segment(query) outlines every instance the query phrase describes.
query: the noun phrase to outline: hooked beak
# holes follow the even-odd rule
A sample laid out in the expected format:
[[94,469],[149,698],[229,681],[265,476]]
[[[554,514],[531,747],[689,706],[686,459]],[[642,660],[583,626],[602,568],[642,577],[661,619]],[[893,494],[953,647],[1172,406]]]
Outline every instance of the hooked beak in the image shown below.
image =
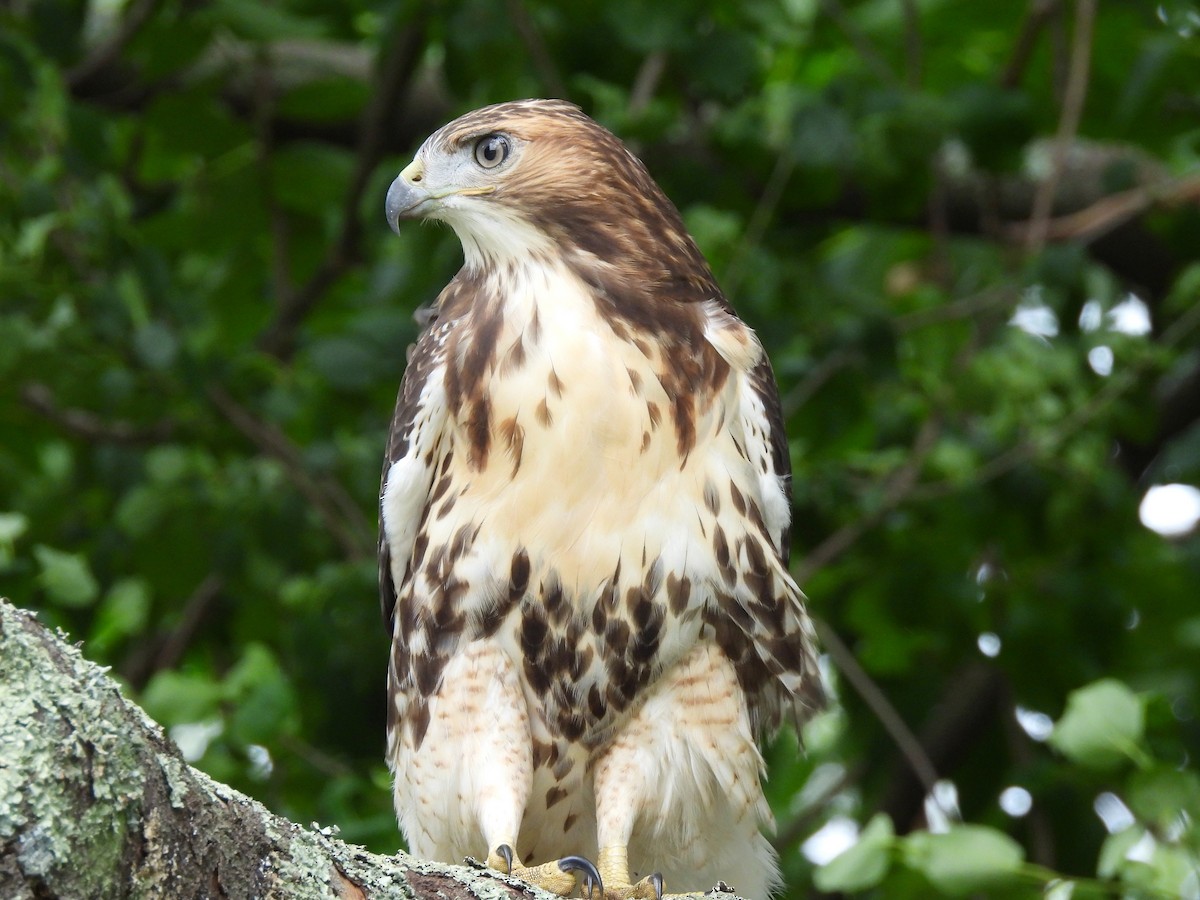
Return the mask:
[[423,174],[422,166],[414,159],[391,184],[386,195],[385,211],[387,221],[392,230],[399,234],[399,220],[419,217],[422,213],[421,207],[428,201],[435,199],[420,182]]

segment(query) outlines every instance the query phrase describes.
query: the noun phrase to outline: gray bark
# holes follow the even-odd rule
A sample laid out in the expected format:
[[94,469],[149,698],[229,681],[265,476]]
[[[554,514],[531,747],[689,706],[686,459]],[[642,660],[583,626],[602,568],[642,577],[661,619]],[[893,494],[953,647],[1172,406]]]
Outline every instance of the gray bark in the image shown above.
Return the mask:
[[60,635],[51,634],[35,617],[0,598],[0,896],[8,900],[90,900],[94,898],[231,898],[312,898],[494,900],[551,896],[488,870],[428,863],[403,854],[382,857],[345,843],[320,830],[307,830],[270,812],[264,806],[187,765],[159,725],[121,695],[119,686]]

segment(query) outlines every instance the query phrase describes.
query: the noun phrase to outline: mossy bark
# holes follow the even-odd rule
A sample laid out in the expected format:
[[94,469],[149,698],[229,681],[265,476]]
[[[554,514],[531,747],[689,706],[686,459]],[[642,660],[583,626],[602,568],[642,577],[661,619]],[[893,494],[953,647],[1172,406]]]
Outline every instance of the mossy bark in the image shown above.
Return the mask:
[[402,853],[389,857],[372,854],[318,831],[303,829],[186,764],[175,746],[142,710],[122,697],[118,686],[60,635],[53,635],[31,615],[0,599],[0,896],[9,900],[90,900],[94,898],[229,898],[235,900],[254,898],[477,898],[550,897],[516,881],[489,871],[421,862]]

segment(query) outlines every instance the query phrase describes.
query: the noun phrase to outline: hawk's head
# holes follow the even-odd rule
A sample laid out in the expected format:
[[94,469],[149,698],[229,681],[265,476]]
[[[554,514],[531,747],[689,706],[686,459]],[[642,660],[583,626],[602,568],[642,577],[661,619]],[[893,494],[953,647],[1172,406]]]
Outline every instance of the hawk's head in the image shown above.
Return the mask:
[[400,220],[414,217],[448,222],[462,242],[468,268],[484,267],[533,253],[581,256],[654,281],[673,280],[685,272],[708,275],[708,267],[684,227],[678,212],[653,181],[641,162],[613,135],[572,104],[553,100],[523,100],[486,107],[462,116],[431,135],[389,188],[386,204],[387,222],[397,231]]

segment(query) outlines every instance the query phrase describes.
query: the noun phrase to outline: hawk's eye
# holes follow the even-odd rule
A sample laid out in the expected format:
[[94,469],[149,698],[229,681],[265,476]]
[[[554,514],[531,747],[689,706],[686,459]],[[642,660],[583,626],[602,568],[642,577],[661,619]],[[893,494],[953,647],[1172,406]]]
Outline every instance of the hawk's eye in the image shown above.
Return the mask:
[[475,161],[482,167],[486,169],[494,168],[506,160],[510,151],[510,145],[508,140],[504,135],[492,134],[480,138],[475,145],[474,152]]

